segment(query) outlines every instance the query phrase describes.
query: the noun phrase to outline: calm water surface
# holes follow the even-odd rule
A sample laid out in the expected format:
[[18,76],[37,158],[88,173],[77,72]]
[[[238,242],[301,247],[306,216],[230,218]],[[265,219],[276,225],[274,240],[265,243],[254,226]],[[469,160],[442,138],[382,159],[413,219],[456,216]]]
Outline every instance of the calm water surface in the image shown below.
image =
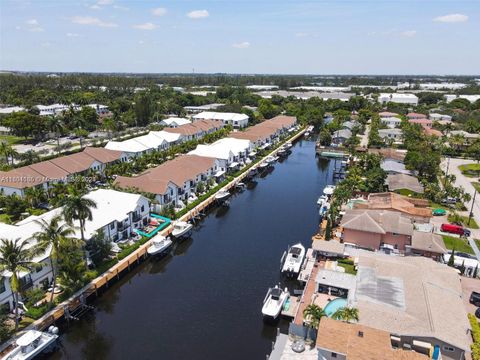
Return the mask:
[[[263,324],[261,313],[262,302],[268,288],[280,281],[280,259],[289,244],[300,242],[308,246],[318,226],[318,212],[316,200],[327,183],[331,183],[333,162],[315,159],[314,142],[302,140],[295,145],[291,155],[266,176],[258,178],[248,189],[232,198],[230,208],[213,210],[195,229],[192,238],[178,245],[170,256],[161,260],[149,260],[127,275],[94,302],[95,310],[90,314],[62,329],[61,348],[50,359],[265,359],[275,337],[276,327]],[[286,322],[281,322],[280,327],[286,328]]]

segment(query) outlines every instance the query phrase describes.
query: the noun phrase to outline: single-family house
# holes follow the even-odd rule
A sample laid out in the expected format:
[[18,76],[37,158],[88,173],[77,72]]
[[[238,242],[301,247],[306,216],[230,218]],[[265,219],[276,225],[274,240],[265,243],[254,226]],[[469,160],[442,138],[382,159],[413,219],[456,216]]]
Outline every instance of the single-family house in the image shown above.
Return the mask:
[[182,142],[192,140],[199,139],[206,135],[214,132],[224,127],[223,123],[213,120],[198,120],[192,123],[179,126],[175,128],[166,128],[162,131],[180,135],[179,140]]
[[427,118],[427,115],[420,113],[411,112],[406,115],[406,116],[408,120],[419,119],[423,119]]
[[422,126],[423,127],[431,128],[433,123],[433,121],[429,119],[425,118],[412,118],[414,119],[409,119],[408,122],[412,124],[418,124]]
[[423,187],[420,183],[416,177],[407,174],[401,173],[391,174],[387,175],[386,184],[390,191],[404,190],[409,190],[416,193],[423,193],[424,191]]
[[412,173],[411,171],[406,169],[405,165],[401,162],[388,159],[384,160],[383,160],[381,164],[381,168],[388,174],[402,174],[411,175]]
[[386,129],[379,129],[378,132],[379,135],[384,141],[387,140],[393,141],[395,143],[401,143],[403,139],[403,133],[401,129],[397,128],[388,128]]
[[377,250],[386,245],[390,245],[401,252],[405,252],[405,245],[411,245],[411,239],[413,232],[413,224],[410,218],[398,212],[386,210],[372,210],[348,209],[342,219],[341,226],[343,229],[343,238],[344,242],[354,244],[359,247],[373,250]]
[[396,117],[382,117],[380,120],[383,125],[385,125],[390,128],[395,128],[400,127],[402,121],[400,118]]
[[398,114],[393,112],[383,111],[384,112],[379,112],[380,119],[381,118],[397,117],[400,115]]
[[446,123],[451,123],[452,121],[452,116],[444,114],[434,113],[430,113],[429,115],[429,119],[430,119],[433,121],[442,121]]
[[342,129],[334,132],[332,136],[332,144],[339,145],[337,146],[344,145],[346,141],[350,139],[352,136],[352,132],[348,129]]

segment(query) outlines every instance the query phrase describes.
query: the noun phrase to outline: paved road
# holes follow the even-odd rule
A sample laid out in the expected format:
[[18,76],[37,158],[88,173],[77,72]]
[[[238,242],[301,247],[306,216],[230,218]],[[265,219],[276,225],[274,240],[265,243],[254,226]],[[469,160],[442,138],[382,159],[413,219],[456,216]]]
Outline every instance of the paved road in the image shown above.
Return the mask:
[[[475,190],[471,182],[477,180],[477,179],[464,176],[458,168],[460,165],[472,163],[472,160],[456,158],[450,158],[448,169],[448,173],[455,175],[456,179],[455,184],[461,187],[472,196],[472,200],[465,204],[468,210],[467,215],[472,207],[472,203]],[[471,238],[469,238],[469,242],[473,249],[476,255],[478,260],[480,261],[480,250],[477,246],[473,239],[474,238],[480,239],[480,230],[472,230],[472,238]],[[473,205],[473,217],[477,223],[480,224],[480,194],[477,194],[475,201]],[[448,161],[444,158],[442,161],[441,166],[442,170],[446,171]]]
[[365,131],[363,135],[360,135],[361,139],[360,144],[361,147],[367,148],[368,146],[368,140],[370,129],[370,123],[368,123],[365,128]]

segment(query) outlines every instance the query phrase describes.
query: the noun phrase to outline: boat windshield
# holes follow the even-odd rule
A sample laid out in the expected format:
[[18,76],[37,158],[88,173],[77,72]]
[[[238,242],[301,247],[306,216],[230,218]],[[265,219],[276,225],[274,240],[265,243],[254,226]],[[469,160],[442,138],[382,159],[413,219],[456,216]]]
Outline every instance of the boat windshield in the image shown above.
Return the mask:
[[280,297],[282,293],[282,290],[277,288],[273,289],[272,288],[271,296],[273,300],[278,300]]

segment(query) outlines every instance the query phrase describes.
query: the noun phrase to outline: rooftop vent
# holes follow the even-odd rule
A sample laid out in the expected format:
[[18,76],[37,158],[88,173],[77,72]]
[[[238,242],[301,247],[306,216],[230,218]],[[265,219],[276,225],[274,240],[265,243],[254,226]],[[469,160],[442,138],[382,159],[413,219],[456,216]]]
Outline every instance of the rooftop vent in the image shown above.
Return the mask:
[[363,338],[364,334],[363,331],[358,331],[358,336]]

